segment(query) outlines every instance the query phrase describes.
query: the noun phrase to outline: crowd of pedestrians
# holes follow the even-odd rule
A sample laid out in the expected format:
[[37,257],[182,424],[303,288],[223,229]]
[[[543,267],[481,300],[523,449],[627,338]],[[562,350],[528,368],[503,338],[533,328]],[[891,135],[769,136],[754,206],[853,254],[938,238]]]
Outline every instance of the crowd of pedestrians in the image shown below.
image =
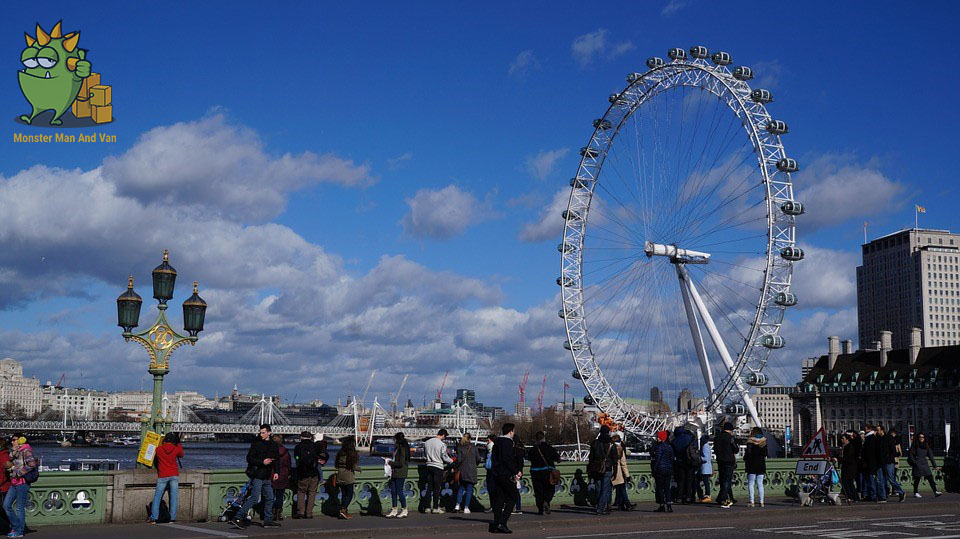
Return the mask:
[[8,439],[0,437],[0,497],[2,497],[2,511],[0,511],[0,529],[10,529],[5,537],[14,538],[21,538],[28,530],[26,524],[26,507],[28,503],[31,485],[39,478],[39,469],[38,462],[25,436],[18,433]]
[[[505,423],[498,434],[487,437],[485,457],[470,433],[462,436],[452,453],[447,444],[447,430],[441,429],[424,443],[425,464],[420,468],[423,485],[422,507],[427,514],[444,514],[441,496],[445,484],[455,489],[453,511],[469,514],[480,506],[475,501],[482,466],[492,514],[490,533],[512,533],[507,524],[512,514],[518,514],[526,462],[538,515],[550,514],[556,486],[562,479],[556,467],[561,455],[547,440],[544,432],[536,432],[533,445],[526,447],[516,434],[515,424]],[[323,467],[330,458],[323,435],[303,432],[299,443],[290,452],[268,425],[263,425],[247,453],[245,496],[229,523],[241,530],[249,525],[251,509],[261,506],[263,528],[278,527],[283,515],[285,491],[292,491],[292,518],[312,519],[318,488],[323,484],[339,519],[349,519],[360,460],[354,436],[345,437],[334,459],[334,472],[324,484]],[[734,436],[734,426],[727,421],[713,439],[706,432],[698,440],[694,426],[681,426],[671,431],[659,431],[650,450],[650,466],[658,512],[673,512],[673,504],[716,503],[723,509],[735,505],[732,486],[741,449]],[[900,458],[906,458],[912,470],[914,496],[919,498],[918,486],[926,479],[936,496],[940,496],[932,471],[939,470],[923,433],[917,433],[907,451],[903,451],[896,430],[868,424],[863,432],[849,431],[840,436],[842,446],[835,464],[839,467],[842,493],[852,500],[884,502],[894,494],[902,502],[906,495],[895,474]],[[632,480],[622,436],[602,425],[596,438],[590,442],[585,472],[596,494],[595,514],[602,515],[636,509],[628,494]],[[24,529],[23,509],[30,483],[35,479],[37,466],[27,441],[18,435],[10,444],[0,438],[0,492],[4,493],[4,508],[12,529],[8,537],[21,537]],[[148,522],[158,522],[163,494],[169,493],[169,521],[176,522],[179,459],[185,454],[176,433],[167,434],[156,454],[157,486]],[[394,450],[384,461],[392,506],[385,518],[406,518],[408,513],[405,485],[409,475],[412,449],[400,431],[394,437]],[[742,456],[749,507],[765,507],[764,484],[768,451],[766,436],[760,428],[753,428],[744,446]],[[710,496],[716,471],[718,488],[715,500]]]
[[863,431],[846,431],[841,436],[841,451],[838,460],[840,471],[841,492],[851,501],[886,503],[894,495],[902,503],[907,495],[895,475],[901,458],[906,458],[912,472],[914,497],[920,498],[919,489],[920,481],[927,479],[936,497],[942,495],[935,482],[931,468],[939,471],[923,433],[916,433],[909,449],[905,451],[895,428],[886,430],[880,425],[867,424]]

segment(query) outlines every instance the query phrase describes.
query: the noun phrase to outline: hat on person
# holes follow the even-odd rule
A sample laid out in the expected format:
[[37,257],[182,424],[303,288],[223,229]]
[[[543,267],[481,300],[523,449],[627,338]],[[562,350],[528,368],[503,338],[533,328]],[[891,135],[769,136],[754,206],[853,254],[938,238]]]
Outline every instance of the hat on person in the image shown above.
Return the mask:
[[300,437],[301,435],[301,439],[308,440],[312,439],[313,438],[313,434],[308,431],[302,431]]
[[658,441],[663,442],[667,440],[668,436],[668,432],[666,430],[662,430],[657,432],[656,436]]

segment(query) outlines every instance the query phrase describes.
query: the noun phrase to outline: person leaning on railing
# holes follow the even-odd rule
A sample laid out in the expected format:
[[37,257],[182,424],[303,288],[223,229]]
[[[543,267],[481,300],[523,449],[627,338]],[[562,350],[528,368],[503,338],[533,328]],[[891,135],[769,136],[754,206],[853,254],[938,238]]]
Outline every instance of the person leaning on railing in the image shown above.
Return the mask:
[[147,522],[155,525],[159,517],[160,504],[164,493],[169,488],[169,510],[171,523],[176,521],[178,502],[178,459],[184,456],[183,449],[177,434],[172,432],[166,434],[161,445],[157,448],[155,460],[158,478],[150,515]]

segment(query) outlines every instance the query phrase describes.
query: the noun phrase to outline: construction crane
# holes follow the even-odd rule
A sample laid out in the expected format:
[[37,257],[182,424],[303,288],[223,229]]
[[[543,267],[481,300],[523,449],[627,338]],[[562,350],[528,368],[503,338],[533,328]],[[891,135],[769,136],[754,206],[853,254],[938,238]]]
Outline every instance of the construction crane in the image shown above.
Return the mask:
[[520,408],[519,412],[522,414],[525,414],[525,389],[527,385],[530,372],[528,368],[525,374],[519,387],[519,398]]
[[371,374],[362,396],[360,400],[361,407],[365,401],[368,391],[371,385],[375,375],[377,371],[373,370]]
[[537,406],[538,414],[542,414],[543,410],[543,400],[544,394],[547,377],[548,376],[544,375],[540,392],[537,398]]
[[442,402],[442,393],[449,375],[449,371],[448,369],[445,373],[444,377],[440,386],[437,391],[437,402],[440,403]]
[[55,387],[59,389],[62,388],[65,380],[65,373],[62,373],[58,381],[57,382]]
[[393,396],[391,400],[392,413],[396,416],[399,396],[401,393],[410,375],[406,374],[403,378],[398,390]]

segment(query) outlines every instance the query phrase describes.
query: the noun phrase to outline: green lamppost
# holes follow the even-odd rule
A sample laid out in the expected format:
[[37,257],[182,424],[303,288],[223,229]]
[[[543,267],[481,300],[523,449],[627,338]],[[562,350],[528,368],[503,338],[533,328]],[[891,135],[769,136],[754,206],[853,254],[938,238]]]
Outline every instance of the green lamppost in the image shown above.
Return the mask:
[[123,328],[123,337],[128,341],[133,340],[144,346],[150,357],[148,372],[153,375],[154,381],[153,397],[150,418],[144,417],[141,432],[141,441],[148,430],[161,434],[165,433],[167,429],[161,414],[161,410],[163,377],[169,372],[169,358],[173,350],[187,343],[194,345],[198,339],[197,334],[202,331],[207,304],[198,294],[198,283],[194,281],[193,295],[183,303],[184,328],[188,336],[180,335],[171,328],[166,318],[167,301],[172,299],[177,272],[169,263],[168,250],[164,250],[163,263],[152,271],[153,285],[153,297],[159,301],[157,308],[159,312],[157,319],[149,329],[136,335],[131,331],[138,326],[142,299],[133,289],[133,276],[129,278],[127,291],[117,297],[118,315],[118,326]]

